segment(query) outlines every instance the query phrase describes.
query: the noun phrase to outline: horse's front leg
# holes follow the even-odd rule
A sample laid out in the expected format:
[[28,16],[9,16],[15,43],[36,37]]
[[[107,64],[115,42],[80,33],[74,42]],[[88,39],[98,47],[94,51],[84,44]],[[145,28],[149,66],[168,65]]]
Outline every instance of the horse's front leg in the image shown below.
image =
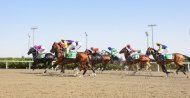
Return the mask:
[[61,65],[61,73],[65,73],[65,65]]
[[102,71],[104,71],[105,70],[107,65],[109,62],[110,61],[106,62],[102,62],[103,67]]
[[146,64],[146,70],[150,76],[152,76],[150,66],[151,68],[151,65],[148,61]]
[[65,63],[63,62],[58,65],[60,65],[60,69],[61,69],[60,73],[65,73]]
[[136,74],[138,72],[138,68],[139,64],[137,62],[136,64],[132,64],[132,68],[134,72],[132,73]]
[[167,70],[164,64],[160,64],[161,67],[163,72],[166,73],[166,77],[168,77],[169,72]]
[[95,67],[95,66],[90,64],[90,63],[87,62],[86,65],[87,66],[92,70],[92,76],[95,77],[96,76]]
[[33,71],[35,70],[38,63],[36,62],[38,61],[34,61],[32,64],[32,67],[30,67],[34,70]]

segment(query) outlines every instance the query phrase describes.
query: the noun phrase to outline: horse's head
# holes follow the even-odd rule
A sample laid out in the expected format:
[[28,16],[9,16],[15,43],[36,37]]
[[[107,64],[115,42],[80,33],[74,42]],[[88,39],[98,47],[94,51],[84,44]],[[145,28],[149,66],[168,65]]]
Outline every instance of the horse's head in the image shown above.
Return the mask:
[[152,54],[156,54],[158,52],[153,48],[149,47],[148,49],[147,47],[146,55],[148,56]]
[[55,53],[56,58],[57,57],[59,53],[63,53],[63,51],[60,45],[56,42],[54,42],[50,51],[51,53]]
[[58,43],[56,42],[54,42],[50,51],[51,53],[55,53],[56,51],[59,47],[58,48]]
[[85,52],[86,53],[89,55],[92,55],[93,52],[89,49],[86,49]]
[[125,54],[130,52],[128,50],[125,46],[123,49],[121,49],[119,53],[122,54],[120,53],[125,53]]
[[29,55],[33,53],[34,53],[38,52],[32,47],[31,47],[28,52],[27,54]]

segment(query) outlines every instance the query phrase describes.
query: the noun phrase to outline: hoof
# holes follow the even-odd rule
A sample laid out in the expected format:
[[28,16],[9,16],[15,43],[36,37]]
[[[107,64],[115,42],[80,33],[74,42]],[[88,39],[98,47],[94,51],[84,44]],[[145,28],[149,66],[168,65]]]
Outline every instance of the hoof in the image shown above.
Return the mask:
[[91,75],[94,77],[96,77],[96,73],[95,73]]
[[79,78],[83,78],[84,76],[85,75],[81,75],[80,77],[79,75]]
[[76,77],[79,75],[75,74],[72,76]]

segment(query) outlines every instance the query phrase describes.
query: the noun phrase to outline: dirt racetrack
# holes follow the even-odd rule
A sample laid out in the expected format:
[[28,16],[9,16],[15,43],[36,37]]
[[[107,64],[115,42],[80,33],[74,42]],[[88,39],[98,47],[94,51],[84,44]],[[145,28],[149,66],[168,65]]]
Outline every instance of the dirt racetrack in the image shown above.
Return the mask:
[[[134,77],[134,75],[127,74],[127,71],[106,71],[102,73],[97,73],[97,75],[94,79],[92,76],[88,76],[88,74],[91,74],[91,71],[88,71],[87,75],[81,78],[73,76],[73,71],[66,70],[66,74],[61,74],[52,70],[48,70],[48,74],[42,74],[43,70],[35,70],[35,71],[24,69],[0,69],[0,98],[190,98],[190,79],[185,77],[181,72],[179,75],[171,75],[167,79],[164,74],[160,72],[152,72],[152,76],[148,76],[147,72],[143,72],[137,73]],[[187,74],[190,75],[190,73]]]

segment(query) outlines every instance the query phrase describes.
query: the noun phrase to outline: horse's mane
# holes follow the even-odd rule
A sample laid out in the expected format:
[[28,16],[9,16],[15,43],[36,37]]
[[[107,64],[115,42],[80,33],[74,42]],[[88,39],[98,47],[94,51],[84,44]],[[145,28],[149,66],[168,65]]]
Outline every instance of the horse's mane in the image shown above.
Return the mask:
[[151,48],[157,55],[158,53],[158,51],[156,49],[152,48]]
[[90,49],[86,49],[85,52],[90,52],[88,53],[92,54],[92,51]]

